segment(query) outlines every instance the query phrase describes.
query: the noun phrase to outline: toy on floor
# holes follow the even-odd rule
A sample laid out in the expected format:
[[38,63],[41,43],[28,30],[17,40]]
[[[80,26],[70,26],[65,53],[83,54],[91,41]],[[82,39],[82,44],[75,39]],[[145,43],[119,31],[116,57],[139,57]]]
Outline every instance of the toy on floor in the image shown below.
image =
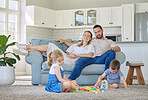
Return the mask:
[[106,88],[104,89],[108,88],[108,84],[107,80],[102,80],[101,84],[101,88]]
[[77,87],[76,90],[72,90],[74,89],[70,90],[73,92],[77,92],[80,93],[84,91],[89,91],[87,92],[98,94],[99,93],[103,93],[105,90],[105,88],[98,88],[86,86],[86,88],[82,87]]
[[93,87],[86,86],[85,88],[83,87],[77,87],[76,90],[73,90],[72,88],[72,92],[76,92],[80,93],[84,91],[87,91],[91,93],[95,93],[96,94],[105,92],[105,88],[106,90],[108,88],[108,84],[107,80],[102,80],[101,82],[101,86],[100,87],[99,84],[97,88]]

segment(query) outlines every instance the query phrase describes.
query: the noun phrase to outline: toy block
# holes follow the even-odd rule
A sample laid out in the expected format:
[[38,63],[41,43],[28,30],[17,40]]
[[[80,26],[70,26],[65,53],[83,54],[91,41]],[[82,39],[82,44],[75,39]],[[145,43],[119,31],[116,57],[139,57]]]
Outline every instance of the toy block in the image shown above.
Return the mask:
[[76,90],[72,89],[71,92],[76,92]]
[[105,92],[105,88],[100,88],[100,90],[102,93]]
[[80,91],[77,92],[79,93],[84,92],[82,91],[84,90],[80,90]]
[[89,90],[93,88],[86,86],[85,90],[86,89]]

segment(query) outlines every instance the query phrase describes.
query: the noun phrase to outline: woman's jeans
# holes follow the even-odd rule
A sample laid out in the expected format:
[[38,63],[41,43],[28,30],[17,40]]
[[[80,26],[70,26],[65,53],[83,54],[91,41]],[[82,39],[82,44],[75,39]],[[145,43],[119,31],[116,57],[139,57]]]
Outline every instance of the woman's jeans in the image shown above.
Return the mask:
[[109,65],[112,60],[115,59],[115,51],[111,50],[108,50],[108,51],[101,55],[102,56],[97,56],[93,58],[89,57],[80,57],[77,62],[70,76],[69,75],[69,79],[74,80],[80,76],[82,69],[91,64],[105,64],[105,70],[109,68]]

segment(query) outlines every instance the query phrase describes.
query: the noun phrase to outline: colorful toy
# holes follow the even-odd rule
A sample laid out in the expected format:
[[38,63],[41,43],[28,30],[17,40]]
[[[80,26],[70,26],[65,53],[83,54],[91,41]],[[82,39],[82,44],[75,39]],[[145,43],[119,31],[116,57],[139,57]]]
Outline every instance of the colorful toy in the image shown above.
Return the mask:
[[98,88],[86,86],[86,88],[82,87],[77,87],[76,90],[71,89],[73,90],[70,91],[75,92],[76,92],[80,93],[84,91],[87,91],[91,93],[95,93],[96,94],[105,92],[105,88]]
[[100,89],[101,88],[106,88],[104,89],[108,88],[108,84],[107,80],[102,80],[101,85]]
[[86,86],[86,88],[85,89],[90,91],[91,87]]
[[100,90],[103,94],[105,92],[105,88],[100,88]]
[[76,90],[72,89],[71,92],[76,92]]
[[100,89],[95,90],[99,93],[101,93]]
[[84,90],[80,90],[80,91],[77,92],[79,93],[84,92],[82,91]]
[[79,87],[81,88],[79,89],[84,91],[85,90],[84,87]]
[[80,90],[80,88],[78,87],[76,87],[76,90]]

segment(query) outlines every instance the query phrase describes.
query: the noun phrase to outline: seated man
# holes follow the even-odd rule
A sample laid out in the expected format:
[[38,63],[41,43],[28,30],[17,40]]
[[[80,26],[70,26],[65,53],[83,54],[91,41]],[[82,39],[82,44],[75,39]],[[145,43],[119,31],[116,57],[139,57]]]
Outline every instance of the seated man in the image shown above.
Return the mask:
[[[115,44],[116,43],[111,40],[109,40],[103,37],[103,30],[101,26],[99,25],[95,25],[93,28],[93,30],[95,34],[96,37],[92,39],[91,44],[94,45],[95,49],[95,52],[93,58],[87,57],[80,57],[76,63],[76,64],[70,76],[69,77],[70,80],[74,80],[80,76],[82,69],[91,64],[105,64],[105,70],[109,68],[109,65],[112,60],[115,59],[115,52],[116,52],[120,51],[120,47]],[[64,43],[69,46],[75,43],[71,42],[69,42],[65,40],[61,39],[57,39],[57,40],[54,41],[61,41],[58,43]]]

